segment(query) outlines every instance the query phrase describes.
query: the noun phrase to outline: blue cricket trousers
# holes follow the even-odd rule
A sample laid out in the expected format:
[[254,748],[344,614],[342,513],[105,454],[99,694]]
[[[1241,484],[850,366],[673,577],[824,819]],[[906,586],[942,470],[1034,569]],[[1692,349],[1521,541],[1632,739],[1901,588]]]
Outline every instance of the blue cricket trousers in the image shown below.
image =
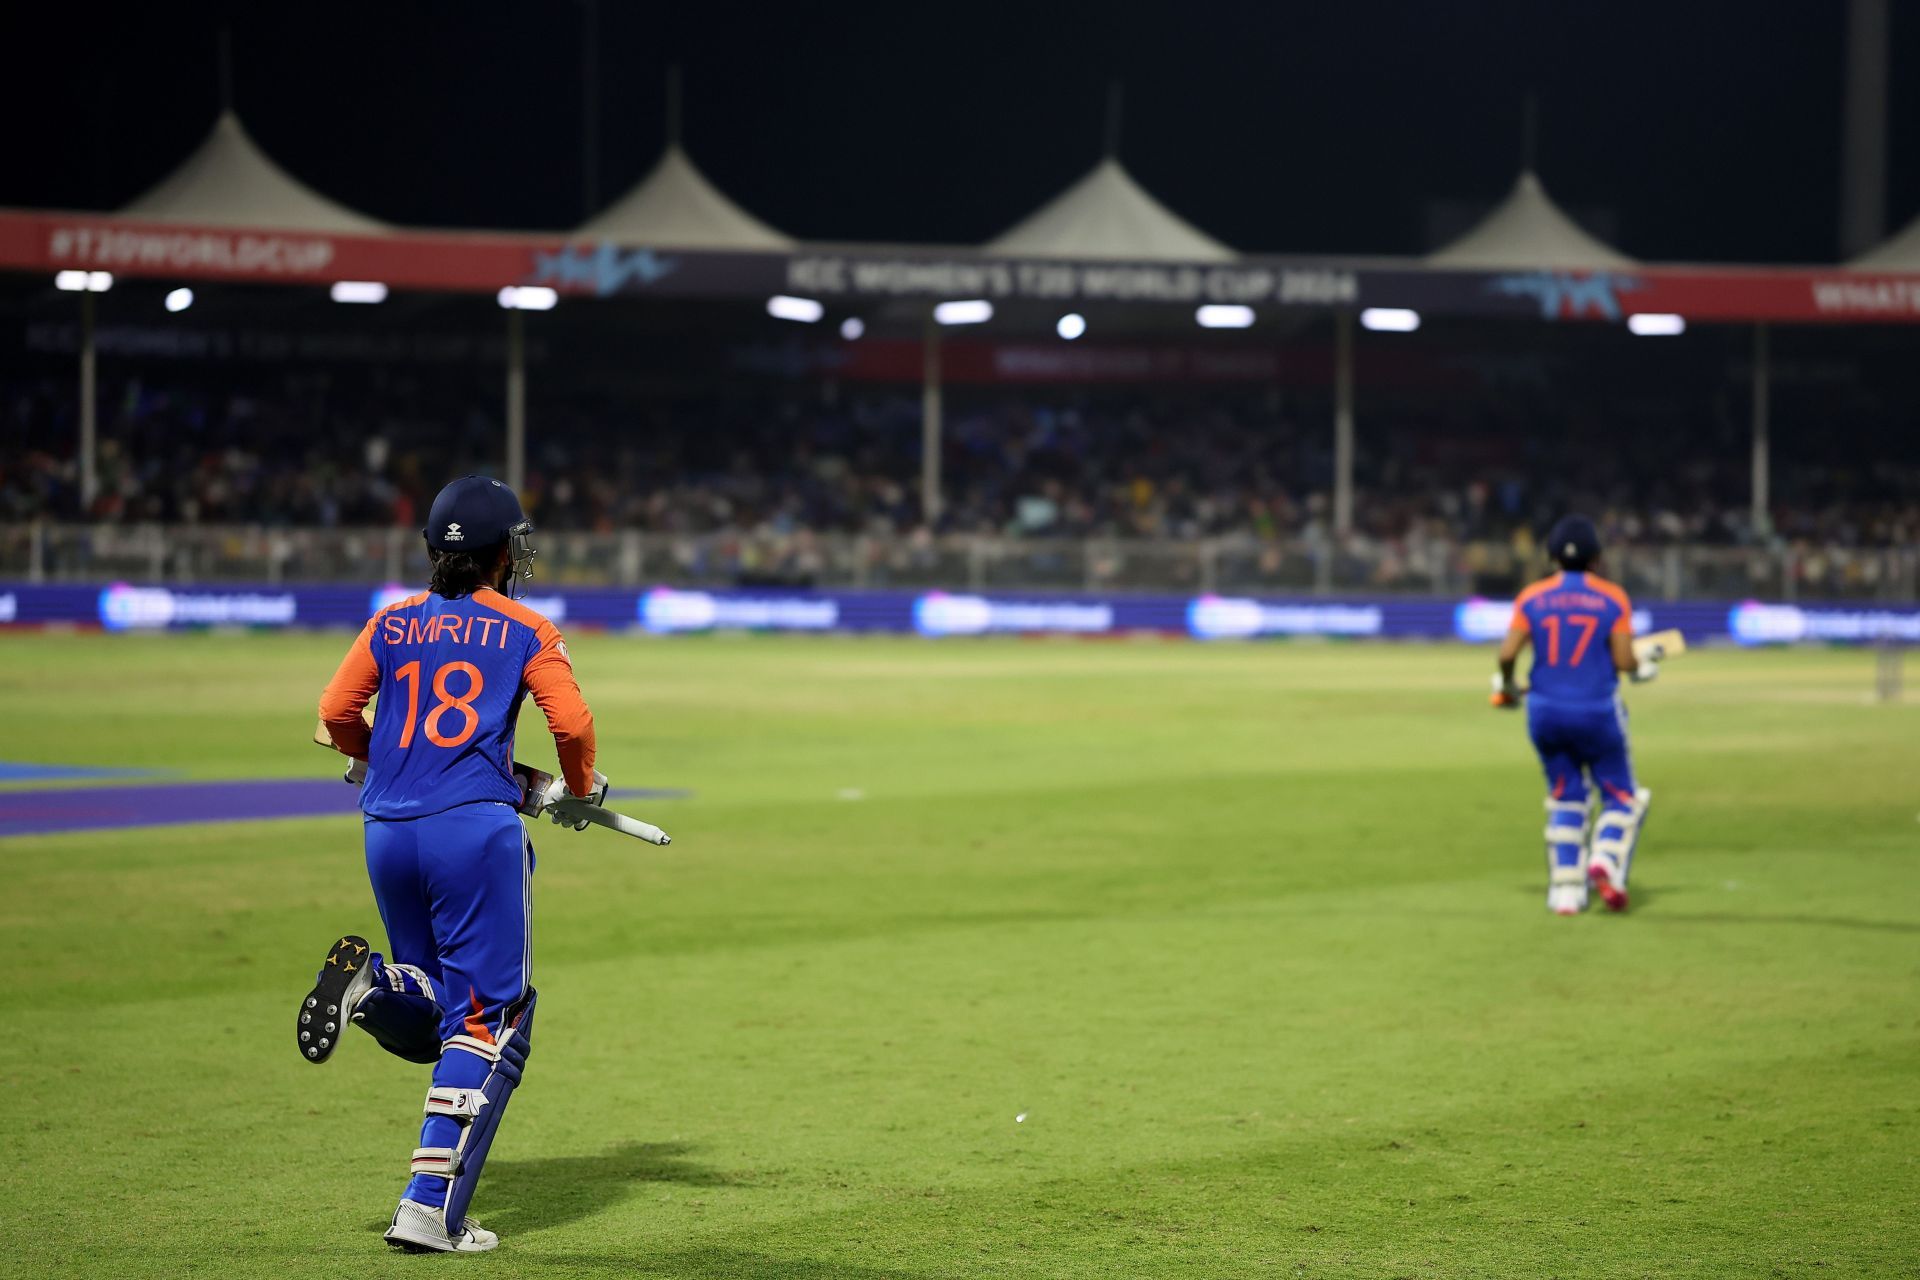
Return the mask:
[[1617,697],[1603,702],[1563,702],[1530,697],[1528,701],[1529,732],[1544,769],[1551,799],[1583,803],[1589,796],[1588,778],[1598,790],[1604,807],[1632,809],[1636,787],[1630,757],[1625,706]]
[[[529,987],[532,846],[518,812],[507,804],[485,800],[410,820],[364,819],[367,869],[387,937],[391,962],[419,967],[433,981],[440,1008],[443,1051],[432,1078],[436,1087],[479,1088],[491,1069],[490,1059],[459,1047],[462,1038],[496,1044],[508,1009]],[[458,1121],[446,1116],[428,1115],[422,1127],[421,1147],[450,1146],[457,1139]],[[405,1197],[435,1207],[444,1202],[446,1181],[418,1174],[411,1179]]]

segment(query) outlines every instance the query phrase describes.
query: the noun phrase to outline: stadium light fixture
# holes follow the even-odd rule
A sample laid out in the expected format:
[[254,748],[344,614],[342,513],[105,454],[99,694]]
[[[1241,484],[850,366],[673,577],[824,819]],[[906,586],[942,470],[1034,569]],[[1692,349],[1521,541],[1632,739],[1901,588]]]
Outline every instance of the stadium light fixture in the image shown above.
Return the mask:
[[769,315],[775,318],[809,324],[817,322],[824,316],[824,307],[818,300],[784,295],[774,295],[767,300],[766,308]]
[[1072,341],[1084,335],[1087,329],[1087,323],[1084,317],[1077,313],[1069,313],[1060,318],[1056,326],[1057,335],[1065,340]]
[[1361,311],[1359,318],[1362,327],[1370,331],[1403,333],[1416,331],[1420,327],[1421,317],[1417,311],[1404,308],[1366,308]]
[[497,296],[499,304],[504,309],[542,311],[552,310],[557,304],[558,294],[554,289],[544,286],[509,286],[500,290]]
[[61,291],[102,293],[111,289],[114,279],[111,273],[102,271],[62,270],[55,275],[55,287]]
[[863,320],[856,316],[850,316],[843,320],[839,330],[841,337],[848,341],[854,341],[859,339],[865,334],[865,326]]
[[184,311],[191,307],[195,299],[193,291],[189,288],[181,287],[170,291],[165,295],[164,304],[166,310],[171,313],[176,313]]
[[1637,336],[1676,336],[1685,332],[1686,325],[1683,317],[1677,314],[1655,313],[1640,313],[1631,315],[1627,319],[1627,326],[1630,332]]
[[1196,320],[1201,327],[1212,329],[1242,329],[1250,327],[1254,323],[1255,313],[1251,307],[1237,304],[1207,304],[1199,307],[1196,312]]
[[388,295],[388,288],[384,283],[367,281],[340,281],[331,286],[330,295],[333,302],[348,304],[378,304],[384,302]]
[[975,299],[944,302],[935,306],[933,314],[935,321],[942,325],[961,325],[983,323],[991,319],[995,311],[990,301]]

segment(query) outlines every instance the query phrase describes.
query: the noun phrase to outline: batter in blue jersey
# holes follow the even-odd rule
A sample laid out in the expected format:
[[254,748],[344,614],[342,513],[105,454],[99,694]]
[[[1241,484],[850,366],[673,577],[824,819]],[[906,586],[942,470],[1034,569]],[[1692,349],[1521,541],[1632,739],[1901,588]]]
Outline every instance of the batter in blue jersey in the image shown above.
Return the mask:
[[[389,947],[384,955],[355,933],[338,936],[297,1013],[296,1040],[305,1061],[327,1062],[349,1024],[360,1027],[395,1055],[434,1067],[410,1175],[385,1237],[389,1244],[414,1251],[479,1252],[498,1240],[465,1213],[498,1125],[528,1060],[537,994],[530,981],[531,881],[535,856],[520,814],[538,812],[562,793],[599,801],[607,780],[594,770],[594,722],[575,681],[567,646],[550,620],[511,598],[531,559],[530,525],[510,487],[471,475],[448,484],[432,505],[425,534],[432,566],[431,589],[386,607],[364,626],[321,698],[320,716],[326,736],[362,773],[366,864]],[[561,774],[533,795],[513,764],[514,732],[522,702],[531,695],[555,738]]]
[[[1589,885],[1614,912],[1628,906],[1628,877],[1638,836],[1650,804],[1651,792],[1637,786],[1630,757],[1627,712],[1619,693],[1619,675],[1643,682],[1657,675],[1656,663],[1636,659],[1632,645],[1632,607],[1626,591],[1596,574],[1601,552],[1597,529],[1585,516],[1566,516],[1552,529],[1547,547],[1561,571],[1528,587],[1518,598],[1501,650],[1493,706],[1512,710],[1526,700],[1530,736],[1545,771],[1548,790],[1546,840],[1549,870],[1548,907],[1558,915],[1575,915],[1586,909]],[[1515,683],[1516,662],[1530,645],[1535,655],[1528,689]]]

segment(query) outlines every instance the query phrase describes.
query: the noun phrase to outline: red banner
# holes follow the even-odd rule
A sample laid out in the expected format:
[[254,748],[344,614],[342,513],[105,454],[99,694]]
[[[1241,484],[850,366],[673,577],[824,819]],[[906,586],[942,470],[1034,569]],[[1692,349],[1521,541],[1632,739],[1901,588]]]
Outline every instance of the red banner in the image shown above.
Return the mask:
[[1920,275],[1853,271],[1842,268],[1812,269],[1753,269],[1700,270],[1654,269],[1641,272],[1646,287],[1631,297],[1633,310],[1679,314],[1691,320],[1872,322],[1912,322],[1920,319]]
[[1870,272],[1842,268],[1652,267],[1599,271],[1434,271],[1409,263],[1350,265],[1335,260],[1252,258],[1216,265],[1012,260],[908,248],[750,253],[663,249],[510,233],[397,231],[384,234],[324,234],[175,225],[89,215],[0,210],[0,271],[101,270],[132,277],[302,284],[366,279],[405,289],[488,292],[510,285],[543,284],[566,294],[754,299],[781,292],[846,303],[974,297],[1061,307],[1117,305],[1178,308],[1213,302],[1311,309],[1402,307],[1438,315],[1492,315],[1617,323],[1636,313],[1676,314],[1695,322],[1906,323],[1920,321],[1920,273]]
[[523,282],[536,269],[536,253],[560,249],[562,241],[490,234],[396,232],[388,235],[347,235],[199,227],[100,218],[0,211],[0,269],[56,271],[67,269],[100,270],[131,276],[240,280],[265,283],[329,283],[340,280],[364,280],[424,289],[485,291]]
[[[941,345],[942,379],[953,385],[1066,384],[1204,384],[1235,383],[1325,389],[1333,376],[1334,353],[1327,343],[1199,345],[1044,341],[996,341],[950,335]],[[819,370],[853,381],[918,384],[924,373],[924,350],[917,340],[870,338],[835,347]],[[1455,361],[1432,357],[1418,347],[1381,345],[1366,354],[1366,382],[1373,387],[1445,388],[1471,385],[1472,375]]]

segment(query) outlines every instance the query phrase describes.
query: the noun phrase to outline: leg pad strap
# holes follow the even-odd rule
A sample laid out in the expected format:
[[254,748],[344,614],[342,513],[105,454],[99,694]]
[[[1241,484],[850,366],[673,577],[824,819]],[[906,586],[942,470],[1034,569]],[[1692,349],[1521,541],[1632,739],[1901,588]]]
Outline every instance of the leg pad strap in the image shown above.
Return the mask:
[[434,1147],[422,1147],[415,1150],[411,1163],[411,1172],[416,1175],[436,1176],[450,1180],[454,1177],[458,1162],[458,1152],[456,1148]]
[[1563,800],[1549,797],[1545,802],[1548,820],[1544,832],[1551,884],[1585,883],[1581,852],[1587,837],[1588,804],[1584,801]]
[[437,1002],[438,998],[431,979],[420,967],[386,961],[382,965],[388,987],[398,994],[422,994],[428,999]]
[[433,1087],[428,1090],[424,1111],[429,1115],[441,1115],[463,1120],[472,1120],[489,1103],[482,1088]]
[[500,1059],[501,1047],[493,1042],[462,1034],[447,1038],[439,1047],[442,1052],[448,1049],[460,1049],[491,1062],[496,1062]]

